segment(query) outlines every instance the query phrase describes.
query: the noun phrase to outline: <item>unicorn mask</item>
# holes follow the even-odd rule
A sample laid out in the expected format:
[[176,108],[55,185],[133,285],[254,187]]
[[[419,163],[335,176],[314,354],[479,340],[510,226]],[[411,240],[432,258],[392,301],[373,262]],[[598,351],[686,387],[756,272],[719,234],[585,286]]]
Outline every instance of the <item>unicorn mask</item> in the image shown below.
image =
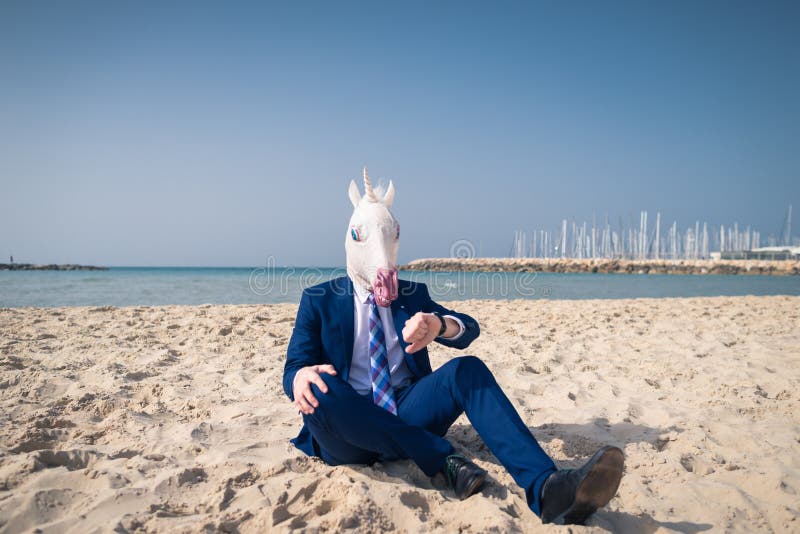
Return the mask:
[[373,293],[375,301],[379,306],[388,307],[397,297],[398,286],[396,264],[399,241],[400,225],[389,210],[393,202],[395,192],[391,180],[385,193],[373,189],[365,166],[363,171],[364,193],[362,198],[355,181],[351,181],[349,188],[349,197],[355,209],[350,220],[345,242],[347,271],[353,282]]

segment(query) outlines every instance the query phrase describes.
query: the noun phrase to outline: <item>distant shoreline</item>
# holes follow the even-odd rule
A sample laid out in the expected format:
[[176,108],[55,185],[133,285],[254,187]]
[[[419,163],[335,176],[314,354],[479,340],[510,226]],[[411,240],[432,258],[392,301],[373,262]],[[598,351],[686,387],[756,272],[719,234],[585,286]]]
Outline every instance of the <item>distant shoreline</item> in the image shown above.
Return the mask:
[[420,271],[517,272],[591,273],[650,274],[718,274],[800,276],[800,261],[734,260],[640,260],[614,259],[526,258],[429,258],[414,260],[400,267],[401,270]]
[[55,271],[101,271],[108,270],[108,267],[71,264],[39,264],[17,263],[0,263],[0,271],[7,270],[32,271],[54,270]]

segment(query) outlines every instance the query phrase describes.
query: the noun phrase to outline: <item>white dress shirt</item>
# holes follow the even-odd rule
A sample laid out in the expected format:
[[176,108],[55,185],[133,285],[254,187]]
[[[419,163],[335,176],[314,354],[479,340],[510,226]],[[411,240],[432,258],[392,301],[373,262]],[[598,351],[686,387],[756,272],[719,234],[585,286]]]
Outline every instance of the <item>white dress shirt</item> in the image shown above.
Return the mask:
[[[370,306],[368,302],[369,292],[353,281],[354,293],[354,337],[353,354],[348,379],[348,383],[359,393],[363,395],[371,394],[372,390],[370,371],[371,365],[369,353],[369,343],[370,335],[369,328]],[[411,381],[413,376],[405,361],[405,353],[398,339],[398,334],[395,329],[391,308],[376,305],[382,324],[390,373],[391,386],[395,389],[408,385]],[[457,339],[464,333],[465,328],[461,320],[451,315],[445,315],[458,323],[461,330],[453,337],[441,339],[453,340]]]

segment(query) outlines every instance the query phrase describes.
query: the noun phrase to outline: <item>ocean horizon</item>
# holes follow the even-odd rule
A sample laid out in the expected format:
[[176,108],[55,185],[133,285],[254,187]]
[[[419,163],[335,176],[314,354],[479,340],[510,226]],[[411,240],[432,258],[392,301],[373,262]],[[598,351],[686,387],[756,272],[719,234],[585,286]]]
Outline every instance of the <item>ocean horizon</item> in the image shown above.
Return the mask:
[[[0,271],[0,307],[121,306],[155,306],[174,305],[298,303],[303,289],[346,274],[345,267],[128,267],[116,266],[104,271]],[[399,278],[426,283],[433,298],[439,301],[478,299],[542,299],[565,300],[761,295],[800,295],[800,276],[689,275],[572,273],[439,272],[423,271],[400,271]]]

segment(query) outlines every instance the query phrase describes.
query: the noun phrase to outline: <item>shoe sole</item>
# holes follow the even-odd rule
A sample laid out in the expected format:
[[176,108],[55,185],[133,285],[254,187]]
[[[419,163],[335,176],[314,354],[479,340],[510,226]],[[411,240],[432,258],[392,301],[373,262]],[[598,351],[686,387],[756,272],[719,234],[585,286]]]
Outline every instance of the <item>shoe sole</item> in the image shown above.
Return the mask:
[[551,522],[555,524],[583,524],[588,517],[598,509],[603,507],[615,496],[621,481],[624,464],[624,454],[619,448],[607,446],[598,451],[586,465],[580,469],[584,472],[577,489],[575,499],[570,507]]
[[471,496],[477,492],[481,488],[485,481],[486,476],[486,472],[476,475],[470,482],[462,496],[459,496],[460,500],[463,500]]

